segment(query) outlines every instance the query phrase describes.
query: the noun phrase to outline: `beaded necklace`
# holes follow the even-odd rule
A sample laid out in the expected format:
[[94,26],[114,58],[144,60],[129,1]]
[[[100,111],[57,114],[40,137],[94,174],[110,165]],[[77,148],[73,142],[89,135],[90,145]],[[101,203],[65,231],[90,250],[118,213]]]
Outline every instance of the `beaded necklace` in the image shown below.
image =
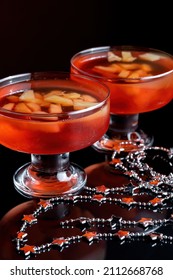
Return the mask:
[[[121,187],[109,188],[104,185],[93,187],[85,186],[83,191],[87,194],[77,195],[67,195],[56,197],[49,199],[42,199],[38,202],[37,207],[33,213],[28,215],[24,215],[22,219],[22,224],[15,238],[17,252],[24,254],[25,259],[29,259],[32,255],[36,255],[54,249],[61,251],[65,248],[70,247],[71,244],[78,243],[85,239],[89,244],[103,240],[112,240],[116,239],[120,241],[133,241],[138,240],[145,241],[149,241],[153,243],[173,243],[173,235],[166,235],[156,232],[156,227],[173,225],[173,213],[169,218],[154,220],[149,217],[145,218],[141,218],[137,221],[124,219],[113,215],[107,219],[99,218],[94,218],[80,217],[75,219],[71,219],[63,221],[59,221],[59,227],[64,228],[75,227],[81,229],[81,235],[75,235],[67,237],[55,237],[51,242],[40,245],[31,245],[27,244],[27,240],[28,236],[27,229],[37,223],[40,215],[60,204],[72,204],[89,202],[90,203],[104,204],[108,203],[117,205],[121,207],[145,209],[159,212],[166,209],[173,210],[173,194],[172,190],[173,184],[172,161],[173,157],[173,151],[162,147],[145,147],[141,150],[133,153],[129,153],[126,158],[120,158],[117,152],[113,154],[112,159],[109,163],[112,172],[119,172],[130,179],[130,183]],[[169,166],[170,170],[166,175],[157,171],[145,161],[149,156],[153,159],[158,158],[165,164]],[[148,202],[135,201],[135,196],[145,195],[149,197]],[[105,228],[109,231],[104,232],[92,231],[92,227],[100,227]],[[129,230],[130,226],[134,228],[140,227],[145,230],[135,232]],[[124,196],[119,198],[108,196],[112,194],[123,194]],[[146,228],[150,228],[150,232],[146,231]],[[152,155],[147,155],[152,151]]]

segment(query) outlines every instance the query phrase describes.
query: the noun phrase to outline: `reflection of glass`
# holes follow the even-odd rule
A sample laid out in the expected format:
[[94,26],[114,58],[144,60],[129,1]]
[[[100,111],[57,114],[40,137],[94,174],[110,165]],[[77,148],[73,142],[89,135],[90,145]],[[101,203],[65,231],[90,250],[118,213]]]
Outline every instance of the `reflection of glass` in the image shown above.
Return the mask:
[[[71,60],[71,72],[83,74],[87,76],[93,77],[103,82],[108,85],[111,94],[110,115],[110,123],[108,132],[100,142],[95,144],[96,148],[100,149],[108,147],[108,149],[112,147],[120,149],[122,144],[124,150],[129,151],[131,143],[135,143],[139,142],[145,145],[150,146],[153,142],[153,138],[142,131],[138,126],[139,114],[155,110],[164,106],[172,99],[173,85],[173,57],[165,52],[155,49],[131,46],[107,46],[103,47],[100,47],[88,49],[80,52],[74,55]],[[113,139],[114,143],[108,141],[108,139]],[[129,142],[129,147],[127,147]]]
[[14,175],[14,183],[17,190],[25,196],[30,197],[50,197],[62,194],[75,193],[80,191],[86,182],[86,175],[82,168],[74,164],[69,162],[69,152],[75,151],[86,147],[92,144],[100,138],[108,128],[109,122],[109,91],[106,86],[92,79],[78,75],[73,75],[66,73],[46,73],[29,73],[8,77],[0,81],[0,121],[1,125],[0,136],[0,143],[9,148],[21,152],[31,154],[31,162],[18,169]]

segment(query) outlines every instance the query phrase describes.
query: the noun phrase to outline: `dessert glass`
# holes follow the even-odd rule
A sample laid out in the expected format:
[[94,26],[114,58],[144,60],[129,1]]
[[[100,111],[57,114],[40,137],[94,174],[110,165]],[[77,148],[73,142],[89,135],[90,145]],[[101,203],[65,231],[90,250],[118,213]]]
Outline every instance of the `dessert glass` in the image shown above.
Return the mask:
[[26,73],[8,77],[0,80],[0,121],[1,125],[0,136],[0,143],[8,148],[19,152],[31,154],[31,162],[27,163],[16,171],[13,178],[15,187],[18,192],[27,197],[49,198],[59,195],[79,193],[85,184],[86,180],[86,174],[82,168],[69,160],[70,152],[79,150],[91,145],[101,137],[107,131],[109,123],[109,90],[107,86],[91,78],[68,73],[54,72],[37,72],[35,73]]
[[102,47],[97,47],[84,50],[77,53],[71,58],[71,72],[80,74],[94,78],[106,84],[110,90],[110,120],[109,129],[102,139],[101,139],[92,146],[101,151],[104,150],[128,151],[127,152],[135,150],[142,145],[151,146],[154,140],[153,136],[149,135],[140,128],[139,121],[140,114],[152,111],[161,108],[167,104],[172,100],[173,84],[173,57],[169,54],[160,50],[150,48],[135,46],[106,46]]

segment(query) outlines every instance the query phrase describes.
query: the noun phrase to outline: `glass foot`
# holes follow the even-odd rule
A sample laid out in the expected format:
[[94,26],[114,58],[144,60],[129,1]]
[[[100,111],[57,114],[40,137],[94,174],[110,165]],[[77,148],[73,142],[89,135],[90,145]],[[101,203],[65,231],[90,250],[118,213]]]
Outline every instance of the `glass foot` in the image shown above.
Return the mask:
[[139,114],[129,115],[115,115],[111,114],[110,117],[110,121],[109,128],[106,134],[99,140],[95,143],[93,144],[93,148],[100,152],[107,152],[105,153],[114,152],[133,152],[139,150],[143,147],[150,146],[152,146],[154,140],[153,136],[151,136],[146,133],[142,130],[140,129],[138,124]]
[[33,198],[33,197],[44,198],[49,198],[61,195],[75,194],[81,191],[84,186],[86,182],[86,174],[83,169],[79,166],[73,163],[69,163],[68,158],[69,158],[68,154],[64,154],[60,155],[40,155],[31,155],[31,163],[28,163],[18,169],[14,175],[13,179],[16,190],[21,194],[26,197]]
[[93,144],[93,148],[98,151],[101,152],[111,153],[116,151],[116,152],[120,153],[121,152],[134,152],[139,150],[145,146],[152,146],[155,137],[148,135],[141,130],[138,131],[130,132],[127,133],[126,137],[121,137],[123,138],[118,137],[121,135],[112,135],[114,136],[105,135],[99,140]]

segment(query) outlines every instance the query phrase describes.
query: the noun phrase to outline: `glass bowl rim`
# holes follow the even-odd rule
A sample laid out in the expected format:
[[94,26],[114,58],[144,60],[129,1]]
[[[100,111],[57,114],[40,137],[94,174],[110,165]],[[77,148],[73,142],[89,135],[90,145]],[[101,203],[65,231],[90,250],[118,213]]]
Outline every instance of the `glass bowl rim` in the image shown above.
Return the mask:
[[89,77],[103,81],[107,81],[111,80],[111,82],[115,82],[119,81],[120,83],[125,81],[128,82],[138,83],[139,82],[146,82],[163,77],[173,73],[173,68],[170,70],[156,75],[144,77],[134,78],[128,78],[114,77],[116,78],[103,77],[96,74],[92,74],[88,73],[87,72],[80,69],[73,63],[75,59],[79,56],[83,56],[87,54],[91,54],[105,52],[111,51],[116,49],[119,50],[126,48],[123,50],[133,50],[140,51],[138,50],[145,51],[150,51],[162,54],[172,59],[173,61],[173,55],[165,51],[155,48],[137,45],[107,45],[103,46],[100,46],[84,49],[76,53],[71,57],[70,62],[71,66],[82,75],[86,75]]
[[[91,77],[88,77],[84,75],[71,73],[66,71],[37,71],[35,72],[30,72],[13,75],[8,76],[1,79],[0,80],[0,89],[10,85],[17,84],[21,82],[28,82],[32,80],[36,80],[38,79],[34,79],[34,75],[61,75],[65,77],[66,75],[67,79],[71,76],[82,78],[86,81],[87,80],[91,81],[98,84],[99,85],[107,91],[107,93],[103,101],[98,101],[98,103],[97,104],[84,109],[59,113],[49,113],[45,114],[39,113],[39,114],[32,112],[34,113],[23,113],[11,111],[0,107],[0,113],[7,115],[10,117],[13,116],[19,116],[35,118],[34,120],[51,118],[56,116],[62,118],[66,116],[77,116],[84,113],[87,113],[103,106],[107,101],[110,96],[110,92],[109,87],[102,82],[95,79]],[[19,79],[14,83],[13,84],[12,79]],[[56,77],[55,80],[57,79],[58,81],[58,77]]]

